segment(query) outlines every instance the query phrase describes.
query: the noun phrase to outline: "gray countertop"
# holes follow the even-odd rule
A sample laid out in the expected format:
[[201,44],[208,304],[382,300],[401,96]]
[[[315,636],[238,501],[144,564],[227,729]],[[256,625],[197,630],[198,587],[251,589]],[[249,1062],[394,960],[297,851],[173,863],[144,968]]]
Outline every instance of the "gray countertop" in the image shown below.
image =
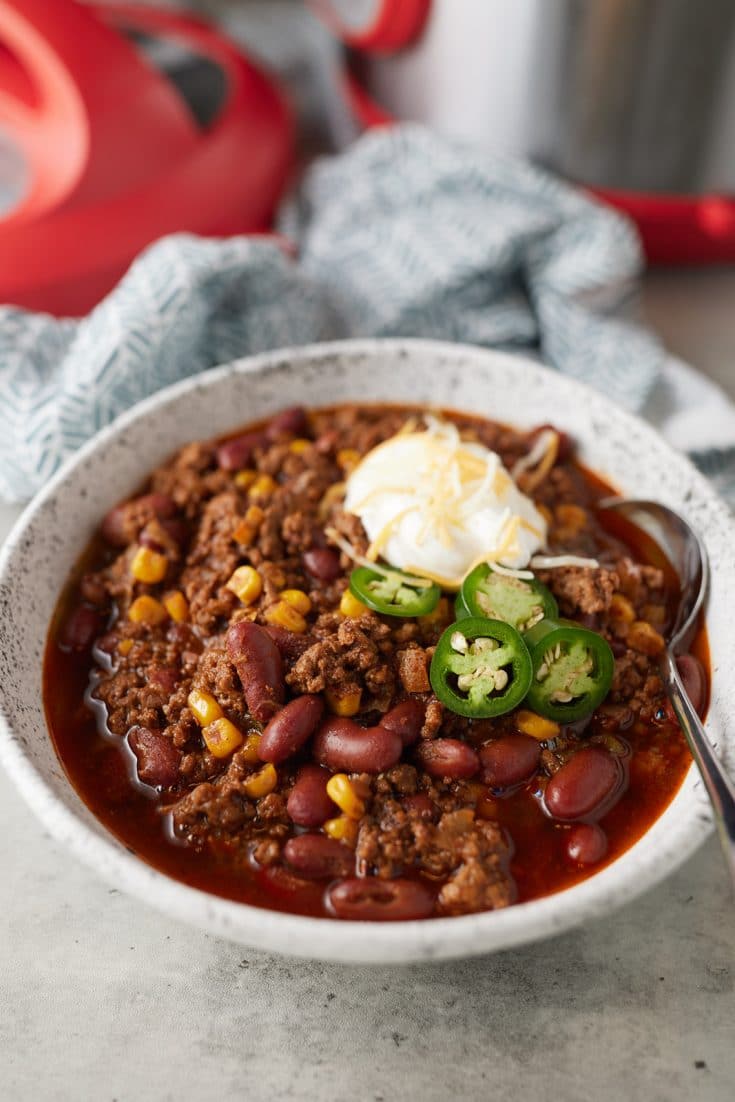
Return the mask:
[[[550,941],[467,962],[406,968],[362,968],[297,962],[254,953],[180,925],[111,889],[51,840],[0,772],[0,1095],[5,1099],[139,1101],[178,1099],[318,1099],[324,1102],[471,1099],[529,1096],[571,1102],[595,1100],[730,1100],[735,1082],[735,926],[733,906],[714,838],[666,882],[610,917]],[[735,397],[735,271],[654,272],[645,282],[645,310],[672,350],[713,376]],[[18,511],[0,508],[0,538]]]

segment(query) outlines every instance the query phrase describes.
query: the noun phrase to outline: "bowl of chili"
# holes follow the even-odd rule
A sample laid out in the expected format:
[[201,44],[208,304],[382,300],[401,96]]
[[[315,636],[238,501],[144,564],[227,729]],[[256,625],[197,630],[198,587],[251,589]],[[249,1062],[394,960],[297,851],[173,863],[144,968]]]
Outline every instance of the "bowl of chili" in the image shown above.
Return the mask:
[[[704,538],[713,567],[712,598],[696,653],[709,670],[707,729],[732,764],[735,742],[724,722],[733,712],[735,689],[718,671],[734,643],[726,596],[733,581],[731,515],[701,475],[644,423],[580,384],[514,356],[434,342],[391,340],[349,342],[266,354],[219,368],[168,389],[137,406],[85,445],[29,507],[3,549],[0,564],[0,756],[18,787],[53,835],[115,885],[181,919],[254,947],[321,959],[404,962],[474,955],[552,935],[622,904],[676,868],[710,831],[709,808],[698,777],[664,715],[641,712],[645,681],[633,709],[608,698],[623,639],[635,634],[639,669],[652,677],[645,651],[656,633],[623,587],[607,605],[615,630],[569,615],[569,593],[548,568],[522,579],[481,563],[452,591],[391,562],[337,563],[328,538],[304,547],[296,581],[229,556],[227,584],[217,589],[218,612],[183,581],[174,563],[201,508],[207,508],[210,537],[218,508],[185,499],[179,466],[172,507],[165,500],[173,453],[187,456],[190,486],[210,484],[207,500],[244,498],[240,523],[246,528],[258,495],[285,483],[287,468],[309,486],[300,458],[310,449],[346,471],[356,459],[327,434],[342,431],[349,406],[379,441],[377,409],[388,427],[438,406],[469,436],[485,433],[510,460],[550,421],[577,444],[576,479],[587,506],[611,488],[656,497],[682,512]],[[482,898],[500,905],[467,911],[461,873],[475,858],[436,879],[454,885],[440,896],[426,865],[396,877],[406,886],[391,896],[391,877],[366,876],[348,860],[350,822],[366,832],[357,852],[368,862],[371,839],[385,859],[376,809],[416,822],[491,856],[496,868],[513,868],[516,902],[497,879]],[[178,714],[180,741],[163,754],[158,736],[163,708],[173,708],[185,662],[204,669],[184,621],[199,616],[196,638],[226,636],[221,648],[232,677],[245,651],[260,664],[274,660],[264,632],[290,670],[285,697],[242,698],[242,685],[223,681],[219,700],[190,678]],[[381,698],[380,677],[357,679],[350,693],[318,688],[298,638],[322,646],[330,622],[345,647],[341,617],[369,639],[376,654],[401,646],[392,695]],[[283,824],[278,777],[296,827],[263,834],[261,846],[234,875],[232,833],[198,834],[204,800],[232,791],[232,754],[239,755],[239,811]],[[116,583],[116,614],[101,616],[90,584],[79,604],[80,577],[113,569],[107,537],[127,559]],[[115,708],[123,681],[155,715],[119,735]],[[554,530],[574,541],[575,501],[551,496]],[[432,699],[444,710],[438,738],[416,740],[417,707],[424,725]],[[317,829],[306,822],[315,800],[293,798],[325,780],[325,808]],[[247,438],[253,431],[293,458],[280,469]],[[120,666],[135,652],[159,704]],[[417,652],[422,650],[430,685],[409,693]],[[193,847],[160,842],[164,817],[167,830],[178,823]],[[189,756],[186,791],[167,784]],[[185,447],[202,436],[220,441],[197,455]],[[308,409],[307,414],[283,416],[284,396]],[[592,869],[578,862],[580,846],[598,850]],[[79,659],[84,637],[95,640],[95,658]],[[139,512],[115,513],[116,503],[133,499]],[[602,547],[632,536],[598,537]],[[263,613],[247,620],[248,600]],[[635,594],[635,563],[626,589]],[[482,430],[478,410],[495,428]],[[100,705],[108,728],[99,735]]]

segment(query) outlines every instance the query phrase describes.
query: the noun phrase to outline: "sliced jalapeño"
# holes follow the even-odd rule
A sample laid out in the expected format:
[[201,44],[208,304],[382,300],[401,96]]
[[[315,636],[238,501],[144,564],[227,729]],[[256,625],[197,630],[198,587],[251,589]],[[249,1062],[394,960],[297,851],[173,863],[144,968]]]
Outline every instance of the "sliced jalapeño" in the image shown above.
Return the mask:
[[531,685],[532,669],[530,656],[522,636],[508,623],[494,619],[470,617],[458,621],[445,630],[438,642],[430,668],[430,680],[435,694],[451,711],[470,718],[481,718],[498,716],[510,711],[521,703]]
[[571,622],[547,618],[534,625],[524,636],[533,662],[533,678],[527,699],[528,706],[541,715],[560,723],[571,723],[593,712],[602,702],[610,690],[614,673],[614,657],[609,645],[602,635]]
[[502,620],[510,624],[520,632],[526,632],[543,618],[558,618],[558,606],[553,596],[546,586],[534,579],[523,579],[497,572],[487,563],[481,563],[467,575],[463,582],[457,602],[470,615]]
[[[362,566],[352,571],[349,582],[349,587],[353,595],[371,609],[383,615],[402,617],[419,617],[431,613],[437,606],[442,593],[440,587],[436,584],[423,579],[416,579],[391,567],[372,569]],[[425,581],[423,585],[417,583]]]

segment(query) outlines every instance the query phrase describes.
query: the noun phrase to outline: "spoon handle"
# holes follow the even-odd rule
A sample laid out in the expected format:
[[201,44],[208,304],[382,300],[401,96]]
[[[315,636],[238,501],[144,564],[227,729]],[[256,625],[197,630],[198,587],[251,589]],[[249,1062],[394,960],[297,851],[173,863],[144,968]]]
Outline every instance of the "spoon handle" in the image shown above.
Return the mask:
[[667,651],[663,672],[665,685],[674,710],[701,775],[713,806],[715,822],[733,885],[735,890],[735,787],[717,757],[700,719],[693,707],[684,687],[673,654]]

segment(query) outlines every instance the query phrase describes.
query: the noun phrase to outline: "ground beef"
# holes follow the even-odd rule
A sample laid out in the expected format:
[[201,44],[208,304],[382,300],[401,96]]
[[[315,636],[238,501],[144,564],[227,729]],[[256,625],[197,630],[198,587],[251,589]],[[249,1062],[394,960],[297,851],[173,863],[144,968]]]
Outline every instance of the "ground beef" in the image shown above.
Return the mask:
[[538,573],[539,580],[549,587],[558,601],[560,612],[566,617],[604,613],[609,609],[612,597],[619,585],[619,578],[615,571],[602,568],[592,568],[571,566]]
[[496,824],[484,822],[465,832],[458,844],[457,851],[461,859],[460,863],[439,891],[439,911],[445,915],[462,914],[506,907],[514,901],[515,891],[507,869],[507,848]]
[[356,619],[344,618],[336,629],[309,648],[296,662],[285,680],[295,693],[315,693],[326,691],[342,697],[355,693],[362,694],[362,709],[384,712],[388,709],[394,696],[395,678],[392,666],[388,658],[390,654],[390,628],[372,613]]
[[432,697],[426,705],[425,718],[421,733],[421,737],[425,739],[431,739],[437,736],[441,729],[444,715],[444,710],[443,706],[436,697]]
[[430,690],[427,659],[427,654],[425,650],[417,646],[413,646],[404,650],[398,651],[396,657],[398,668],[398,674],[403,687],[407,693],[424,693]]
[[234,834],[257,815],[255,804],[244,791],[243,784],[254,770],[252,764],[244,760],[241,754],[235,754],[226,771],[212,783],[207,782],[199,784],[177,802],[172,814],[173,822],[176,830],[181,836],[191,840],[203,839],[213,834]]
[[362,821],[356,849],[358,873],[389,879],[418,868],[434,877],[448,878],[440,893],[441,912],[448,914],[494,909],[508,905],[513,899],[513,888],[508,869],[508,846],[498,826],[489,822],[475,821],[472,811],[458,810],[446,812],[436,825],[427,821],[416,811],[404,809],[396,799],[382,801],[379,811]]

